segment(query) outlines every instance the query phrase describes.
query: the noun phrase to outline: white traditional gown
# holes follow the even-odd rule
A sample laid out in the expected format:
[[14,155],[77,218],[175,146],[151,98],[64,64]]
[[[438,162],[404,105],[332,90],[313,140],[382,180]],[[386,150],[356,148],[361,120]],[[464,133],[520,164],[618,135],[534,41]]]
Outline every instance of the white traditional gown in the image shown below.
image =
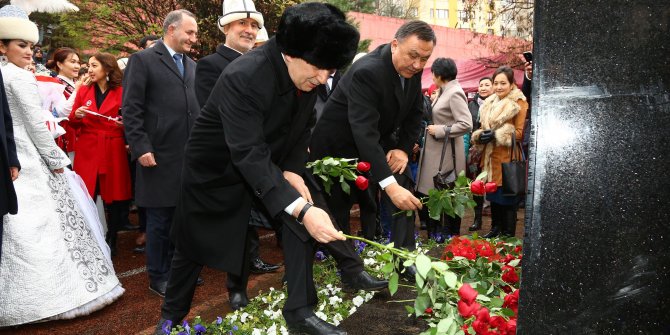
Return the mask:
[[2,73],[14,127],[14,135],[21,168],[19,177],[14,183],[18,200],[18,214],[3,216],[2,254],[0,260],[0,327],[57,319],[66,319],[89,314],[113,302],[123,294],[124,290],[115,274],[100,222],[92,202],[72,171],[59,174],[51,171],[71,164],[65,153],[56,146],[51,133],[47,130],[35,79],[31,73],[10,63],[2,65]]

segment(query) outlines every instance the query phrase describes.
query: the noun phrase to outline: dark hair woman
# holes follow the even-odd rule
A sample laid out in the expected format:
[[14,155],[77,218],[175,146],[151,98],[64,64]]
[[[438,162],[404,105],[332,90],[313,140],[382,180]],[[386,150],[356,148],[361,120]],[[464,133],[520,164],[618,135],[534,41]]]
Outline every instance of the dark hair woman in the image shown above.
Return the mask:
[[131,197],[131,188],[130,173],[125,145],[123,124],[119,117],[122,95],[122,73],[118,66],[115,57],[107,53],[97,53],[88,60],[88,74],[91,84],[81,87],[77,93],[73,107],[73,112],[69,115],[70,125],[78,131],[73,169],[83,178],[91,196],[95,198],[100,195],[110,211],[107,240],[114,256],[116,249],[116,235],[128,211],[128,201]]
[[492,230],[483,237],[494,237],[499,235],[514,236],[516,228],[516,208],[519,198],[514,196],[503,196],[502,191],[502,171],[501,164],[510,161],[510,150],[513,136],[518,143],[522,138],[525,119],[528,107],[525,97],[515,83],[513,70],[507,66],[501,66],[493,73],[493,88],[494,94],[487,98],[480,109],[480,129],[472,133],[472,141],[481,148],[482,156],[480,165],[487,174],[487,181],[494,182],[499,186],[497,191],[493,193],[487,193],[487,198],[491,203]]

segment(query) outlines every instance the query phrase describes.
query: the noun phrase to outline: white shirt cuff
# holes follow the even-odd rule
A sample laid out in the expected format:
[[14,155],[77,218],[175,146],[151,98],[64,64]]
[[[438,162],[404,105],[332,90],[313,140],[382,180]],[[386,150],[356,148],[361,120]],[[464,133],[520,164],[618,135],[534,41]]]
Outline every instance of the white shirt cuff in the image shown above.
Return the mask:
[[301,200],[307,201],[302,198],[303,197],[299,197],[284,209],[285,212],[291,216],[293,215],[293,212],[298,204],[299,204]]
[[382,190],[386,188],[388,186],[392,184],[397,182],[394,176],[390,176],[384,179],[379,182],[379,186],[383,189]]

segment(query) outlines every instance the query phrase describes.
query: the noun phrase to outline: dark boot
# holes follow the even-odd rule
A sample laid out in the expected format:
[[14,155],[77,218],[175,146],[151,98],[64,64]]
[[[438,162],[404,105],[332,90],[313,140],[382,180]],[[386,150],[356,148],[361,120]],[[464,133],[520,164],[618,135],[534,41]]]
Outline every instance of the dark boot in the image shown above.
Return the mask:
[[434,240],[438,243],[443,243],[444,241],[444,237],[442,233],[441,225],[440,221],[435,220],[430,218],[428,218],[426,224],[428,237],[433,239]]
[[499,236],[501,232],[502,228],[501,229],[502,210],[501,206],[491,201],[490,209],[491,207],[491,227],[492,225],[491,231],[483,236],[481,237],[487,238],[491,238]]
[[108,222],[108,230],[106,236],[106,241],[110,248],[111,256],[116,256],[117,252],[116,243],[117,245],[117,238],[118,232],[121,226],[121,213],[120,202],[113,202],[106,206],[109,214],[107,224]]
[[445,238],[449,238],[455,236],[460,235],[461,218],[457,216],[453,218],[445,214],[444,219],[445,217],[443,224],[443,234]]
[[511,237],[515,236],[516,228],[517,214],[516,210],[516,206],[501,206],[503,210],[502,219],[503,224],[502,225],[502,236]]
[[484,198],[480,196],[474,196],[473,199],[476,203],[476,205],[474,209],[474,212],[475,216],[473,224],[467,229],[470,231],[476,231],[481,229],[482,221],[482,215]]

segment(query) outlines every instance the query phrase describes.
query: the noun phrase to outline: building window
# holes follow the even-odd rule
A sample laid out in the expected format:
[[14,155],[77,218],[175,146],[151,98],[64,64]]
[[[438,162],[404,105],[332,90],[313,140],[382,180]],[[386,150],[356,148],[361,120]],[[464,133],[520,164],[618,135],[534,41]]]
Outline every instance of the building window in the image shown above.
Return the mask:
[[448,10],[446,9],[436,9],[436,14],[438,19],[447,19],[448,17]]
[[430,18],[434,18],[434,10],[435,9],[431,8],[429,13]]
[[467,12],[463,10],[459,10],[458,13],[458,17],[459,21],[466,22],[468,21],[468,16]]
[[490,12],[488,14],[488,20],[491,21],[493,20],[493,14],[494,13]]
[[494,33],[494,30],[489,28],[488,30],[488,34],[491,35],[495,34]]

